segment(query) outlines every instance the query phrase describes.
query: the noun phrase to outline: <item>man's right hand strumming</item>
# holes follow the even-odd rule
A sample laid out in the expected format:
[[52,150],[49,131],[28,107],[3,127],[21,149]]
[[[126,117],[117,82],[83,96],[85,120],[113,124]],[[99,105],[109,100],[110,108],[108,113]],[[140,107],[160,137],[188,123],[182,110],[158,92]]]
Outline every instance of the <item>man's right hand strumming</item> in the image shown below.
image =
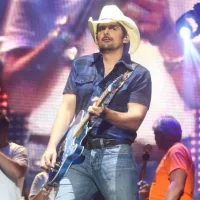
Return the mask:
[[48,147],[44,153],[41,159],[41,162],[40,167],[45,169],[54,168],[56,163],[56,159],[57,155],[56,148],[52,147]]

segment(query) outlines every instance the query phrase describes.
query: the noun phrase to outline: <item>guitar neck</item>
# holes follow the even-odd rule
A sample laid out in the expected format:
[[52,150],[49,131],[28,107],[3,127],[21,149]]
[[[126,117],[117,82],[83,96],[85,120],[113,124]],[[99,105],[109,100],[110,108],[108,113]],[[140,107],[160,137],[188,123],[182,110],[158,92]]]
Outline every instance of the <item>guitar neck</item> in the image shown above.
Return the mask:
[[[85,125],[86,125],[89,120],[91,116],[90,117],[89,113],[86,113],[86,114],[82,119],[78,126],[77,126],[74,134],[73,137],[79,137],[81,133],[81,131]],[[97,106],[103,105],[102,104],[105,100],[107,96],[112,92],[108,90],[110,89],[107,88],[100,97],[97,103]]]
[[100,97],[97,103],[97,106],[101,106],[102,104],[110,93],[112,92],[108,90],[110,89],[107,88]]
[[[97,103],[97,106],[101,106],[102,104],[110,93],[112,93],[107,89],[109,88],[107,88],[100,97]],[[84,125],[89,121],[90,117],[91,116],[87,113],[82,120],[82,122]]]

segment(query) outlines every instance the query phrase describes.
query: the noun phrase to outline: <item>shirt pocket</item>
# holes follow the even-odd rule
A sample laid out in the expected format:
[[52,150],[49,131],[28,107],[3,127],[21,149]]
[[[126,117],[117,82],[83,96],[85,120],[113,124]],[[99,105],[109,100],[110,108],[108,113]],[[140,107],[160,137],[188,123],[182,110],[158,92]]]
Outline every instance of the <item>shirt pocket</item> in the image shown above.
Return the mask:
[[85,98],[83,97],[87,98],[89,94],[89,97],[93,92],[93,86],[95,77],[94,75],[90,75],[80,74],[82,75],[78,75],[75,79],[75,80],[77,87],[77,95],[81,98]]
[[82,75],[78,75],[75,80],[76,83],[80,85],[82,85],[90,83],[94,81],[95,76],[94,75],[90,75],[80,74]]

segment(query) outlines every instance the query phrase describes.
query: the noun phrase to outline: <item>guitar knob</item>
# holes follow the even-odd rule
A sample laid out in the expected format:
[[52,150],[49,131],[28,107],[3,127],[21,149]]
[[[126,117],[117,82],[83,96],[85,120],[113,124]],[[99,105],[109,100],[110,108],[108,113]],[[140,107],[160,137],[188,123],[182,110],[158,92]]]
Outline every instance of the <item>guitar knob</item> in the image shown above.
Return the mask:
[[56,162],[56,167],[60,167],[60,162],[58,162],[57,164]]

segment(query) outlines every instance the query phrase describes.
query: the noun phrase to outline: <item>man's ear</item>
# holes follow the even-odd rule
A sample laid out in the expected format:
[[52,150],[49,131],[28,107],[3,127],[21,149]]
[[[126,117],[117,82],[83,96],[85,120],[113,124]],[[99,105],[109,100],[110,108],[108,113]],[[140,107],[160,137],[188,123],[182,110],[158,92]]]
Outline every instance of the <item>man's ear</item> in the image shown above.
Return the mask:
[[125,35],[123,39],[123,43],[129,43],[130,40],[128,35]]

